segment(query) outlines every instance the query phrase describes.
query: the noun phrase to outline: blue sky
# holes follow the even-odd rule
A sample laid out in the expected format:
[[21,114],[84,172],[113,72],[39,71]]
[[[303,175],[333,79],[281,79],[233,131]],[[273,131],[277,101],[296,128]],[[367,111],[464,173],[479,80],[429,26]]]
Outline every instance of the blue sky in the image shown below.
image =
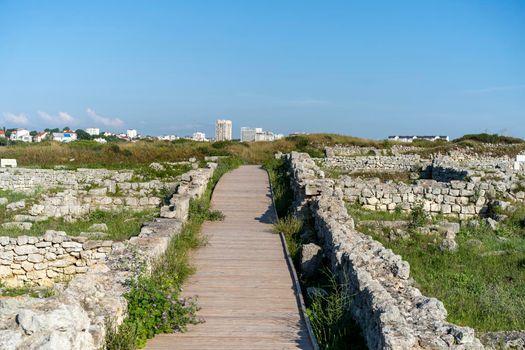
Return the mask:
[[142,133],[187,135],[197,130],[212,134],[214,120],[223,117],[233,119],[236,136],[241,126],[256,126],[282,133],[297,131],[341,133],[373,138],[383,138],[391,134],[447,134],[455,137],[467,133],[487,131],[525,137],[525,0],[460,1],[454,0],[424,1],[286,1],[282,0],[196,1],[48,1],[0,0],[0,123],[8,127],[22,126],[34,129],[67,125],[74,128],[94,126],[115,131],[136,128]]

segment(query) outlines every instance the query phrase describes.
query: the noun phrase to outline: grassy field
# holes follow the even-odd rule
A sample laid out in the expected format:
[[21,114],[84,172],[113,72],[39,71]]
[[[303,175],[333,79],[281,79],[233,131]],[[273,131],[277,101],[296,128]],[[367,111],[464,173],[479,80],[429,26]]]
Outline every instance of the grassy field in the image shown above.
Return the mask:
[[[189,140],[123,142],[100,144],[93,141],[80,141],[64,144],[50,141],[32,144],[20,143],[13,145],[0,147],[0,158],[16,158],[20,166],[49,168],[57,165],[66,166],[70,168],[85,167],[103,167],[111,169],[118,169],[138,167],[154,162],[161,162],[166,161],[173,162],[186,160],[191,157],[201,160],[206,156],[234,156],[247,163],[260,164],[264,161],[272,158],[274,153],[278,151],[285,153],[293,150],[306,152],[315,157],[324,157],[324,146],[342,145],[353,146],[369,146],[381,149],[388,149],[399,143],[373,140],[334,134],[311,134],[284,138],[274,142],[241,143],[237,141],[229,141],[209,143],[197,142]],[[495,148],[484,148],[484,137],[470,137],[456,142],[417,142],[411,145],[420,147],[419,153],[428,155],[439,152],[446,152],[455,148],[468,148],[474,151],[514,155],[525,149],[525,143],[503,143],[501,147]],[[501,139],[492,137],[487,140],[496,141]]]
[[369,212],[350,207],[349,211],[356,220],[360,231],[369,234],[409,262],[411,267],[411,274],[417,285],[425,295],[436,297],[443,302],[448,312],[448,320],[459,325],[471,326],[479,331],[525,330],[525,229],[519,225],[518,218],[525,218],[525,210],[520,209],[505,223],[501,223],[497,231],[493,231],[481,221],[478,226],[463,227],[455,240],[460,245],[456,252],[441,251],[438,246],[442,239],[434,235],[419,234],[417,229],[411,230],[409,239],[390,240],[386,234],[358,225],[361,220],[411,220],[403,213]]

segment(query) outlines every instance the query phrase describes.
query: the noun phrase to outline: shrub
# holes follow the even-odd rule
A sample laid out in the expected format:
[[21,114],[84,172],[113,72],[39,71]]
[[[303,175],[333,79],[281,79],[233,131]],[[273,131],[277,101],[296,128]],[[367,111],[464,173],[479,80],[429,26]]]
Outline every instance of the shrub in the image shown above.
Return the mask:
[[424,210],[422,206],[418,205],[413,208],[410,215],[410,228],[416,228],[421,227],[425,225],[427,221],[427,215]]
[[115,144],[111,144],[110,146],[109,144],[109,148],[111,152],[116,153],[120,153],[120,149],[119,145]]

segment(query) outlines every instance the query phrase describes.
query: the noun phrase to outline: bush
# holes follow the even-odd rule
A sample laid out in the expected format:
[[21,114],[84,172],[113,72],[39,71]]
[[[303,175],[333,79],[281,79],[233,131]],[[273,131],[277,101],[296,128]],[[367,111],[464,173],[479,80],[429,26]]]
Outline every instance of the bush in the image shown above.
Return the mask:
[[417,206],[412,209],[410,216],[410,228],[416,228],[421,227],[425,225],[427,221],[427,215],[424,210],[422,206]]

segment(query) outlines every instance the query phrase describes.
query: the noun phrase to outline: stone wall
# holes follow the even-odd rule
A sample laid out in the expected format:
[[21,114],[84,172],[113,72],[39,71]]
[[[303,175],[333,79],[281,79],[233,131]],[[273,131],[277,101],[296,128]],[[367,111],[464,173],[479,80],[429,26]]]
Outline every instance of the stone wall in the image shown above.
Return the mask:
[[383,183],[376,179],[355,179],[347,176],[343,176],[335,181],[342,191],[344,200],[351,202],[358,202],[365,208],[371,210],[395,211],[397,207],[407,212],[419,205],[428,213],[451,215],[464,219],[484,213],[487,208],[488,198],[495,198],[497,190],[506,190],[508,189],[497,188],[493,185],[488,183],[473,183],[461,181],[453,181],[449,183],[443,183],[432,180],[419,180],[414,184],[397,183],[393,182]]
[[[470,156],[456,154],[452,156],[438,156],[430,161],[421,159],[416,155],[404,155],[396,156],[382,156],[334,157],[322,159],[315,159],[315,161],[325,167],[345,170],[350,176],[342,176],[336,180],[344,195],[345,201],[358,202],[370,210],[394,210],[398,208],[408,211],[420,205],[427,213],[451,215],[462,219],[485,214],[490,199],[525,200],[525,172],[512,169],[512,159],[505,157]],[[397,171],[408,172],[429,180],[419,179],[410,184],[390,181],[382,182],[378,179],[356,179],[351,173],[358,172],[395,172]]]
[[[86,260],[87,271],[75,276],[62,291],[56,284],[57,295],[49,298],[32,298],[28,297],[0,298],[0,343],[3,349],[65,349],[88,350],[100,349],[105,339],[106,320],[109,316],[116,324],[120,324],[126,315],[127,305],[124,295],[128,289],[127,282],[149,267],[151,262],[165,251],[172,237],[180,232],[185,220],[178,218],[159,218],[144,224],[139,235],[125,242],[115,243],[104,240],[98,248],[93,241],[78,242],[73,239],[67,241],[64,235],[54,233],[58,237],[63,237],[65,241],[53,243],[53,238],[49,238],[53,249],[64,249],[65,260],[69,261],[75,258],[75,270],[79,261]],[[176,202],[178,198],[195,198],[204,193],[215,168],[215,163],[206,168],[188,171],[171,199]],[[8,243],[14,248],[28,246],[40,249],[49,247],[37,247],[37,243],[24,242],[22,237],[20,245],[13,241]],[[178,207],[178,211],[183,218],[188,216],[187,208]],[[37,271],[46,271],[54,271],[48,268]],[[50,242],[44,237],[41,242]],[[34,248],[23,248],[29,251]]]
[[133,175],[133,171],[115,171],[104,169],[90,169],[64,170],[41,169],[19,168],[0,168],[0,189],[5,190],[11,190],[19,192],[31,192],[38,188],[46,189],[57,188],[77,188],[87,183],[96,184],[102,184],[107,180],[119,182],[130,181]]
[[[115,196],[108,193],[106,187],[88,191],[84,190],[75,190],[71,189],[48,195],[43,195],[41,200],[30,208],[29,215],[33,216],[33,220],[44,220],[50,218],[58,218],[63,217],[70,221],[83,217],[93,211],[98,210],[110,211],[131,209],[129,210],[141,210],[158,207],[161,202],[161,198],[152,194],[147,194],[132,196]],[[175,186],[175,184],[170,184],[170,186]]]
[[[24,284],[47,285],[52,285],[54,281],[79,273],[85,273],[95,263],[106,258],[112,251],[113,246],[123,244],[106,240],[90,240],[88,236],[97,235],[97,232],[86,232],[76,237],[70,237],[64,232],[48,230],[43,236],[20,236],[16,238],[0,237],[0,279],[8,286],[19,286]],[[158,206],[161,201],[158,197],[142,197],[146,200],[129,197],[123,200],[116,197],[99,196],[104,194],[98,189],[94,196],[83,196],[84,201],[89,198],[89,202],[81,203],[74,195],[68,196],[69,192],[88,194],[88,191],[69,190],[56,195],[42,204],[34,205],[31,209],[32,221],[36,218],[61,217],[69,217],[76,218],[84,215],[95,208],[109,210],[120,210],[128,208],[141,209]],[[179,208],[180,214],[176,219],[185,220],[188,214],[190,199],[200,196],[206,187],[208,177],[201,174],[202,170],[193,170],[181,176],[181,180],[170,200],[173,206]],[[215,168],[214,162],[209,168]]]
[[374,147],[347,146],[339,146],[338,145],[331,147],[325,147],[325,153],[326,157],[333,157],[340,156],[344,157],[355,156],[362,156],[379,155],[383,154],[383,150],[378,149]]
[[65,232],[48,230],[45,235],[40,237],[20,236],[16,238],[0,237],[0,280],[8,287],[17,287],[27,284],[43,286],[52,286],[55,280],[63,280],[76,274],[87,272],[90,266],[106,259],[114,245],[122,244],[110,241],[96,240],[89,240],[85,237],[68,237]]
[[316,231],[323,245],[323,253],[330,261],[332,270],[340,282],[348,284],[349,292],[353,297],[351,312],[363,331],[369,349],[484,349],[471,328],[457,326],[446,322],[447,311],[439,300],[424,296],[413,284],[410,274],[410,265],[400,257],[370,237],[355,230],[352,218],[348,214],[343,201],[343,192],[332,180],[322,179],[323,175],[307,154],[293,153],[287,156],[293,176],[291,181],[294,192],[294,205],[301,215],[311,215],[314,219]]
[[321,164],[326,167],[342,169],[350,172],[359,171],[415,171],[420,169],[423,167],[424,163],[418,155],[399,155],[397,156],[370,156],[348,157],[342,157],[338,156],[327,158],[315,159]]

